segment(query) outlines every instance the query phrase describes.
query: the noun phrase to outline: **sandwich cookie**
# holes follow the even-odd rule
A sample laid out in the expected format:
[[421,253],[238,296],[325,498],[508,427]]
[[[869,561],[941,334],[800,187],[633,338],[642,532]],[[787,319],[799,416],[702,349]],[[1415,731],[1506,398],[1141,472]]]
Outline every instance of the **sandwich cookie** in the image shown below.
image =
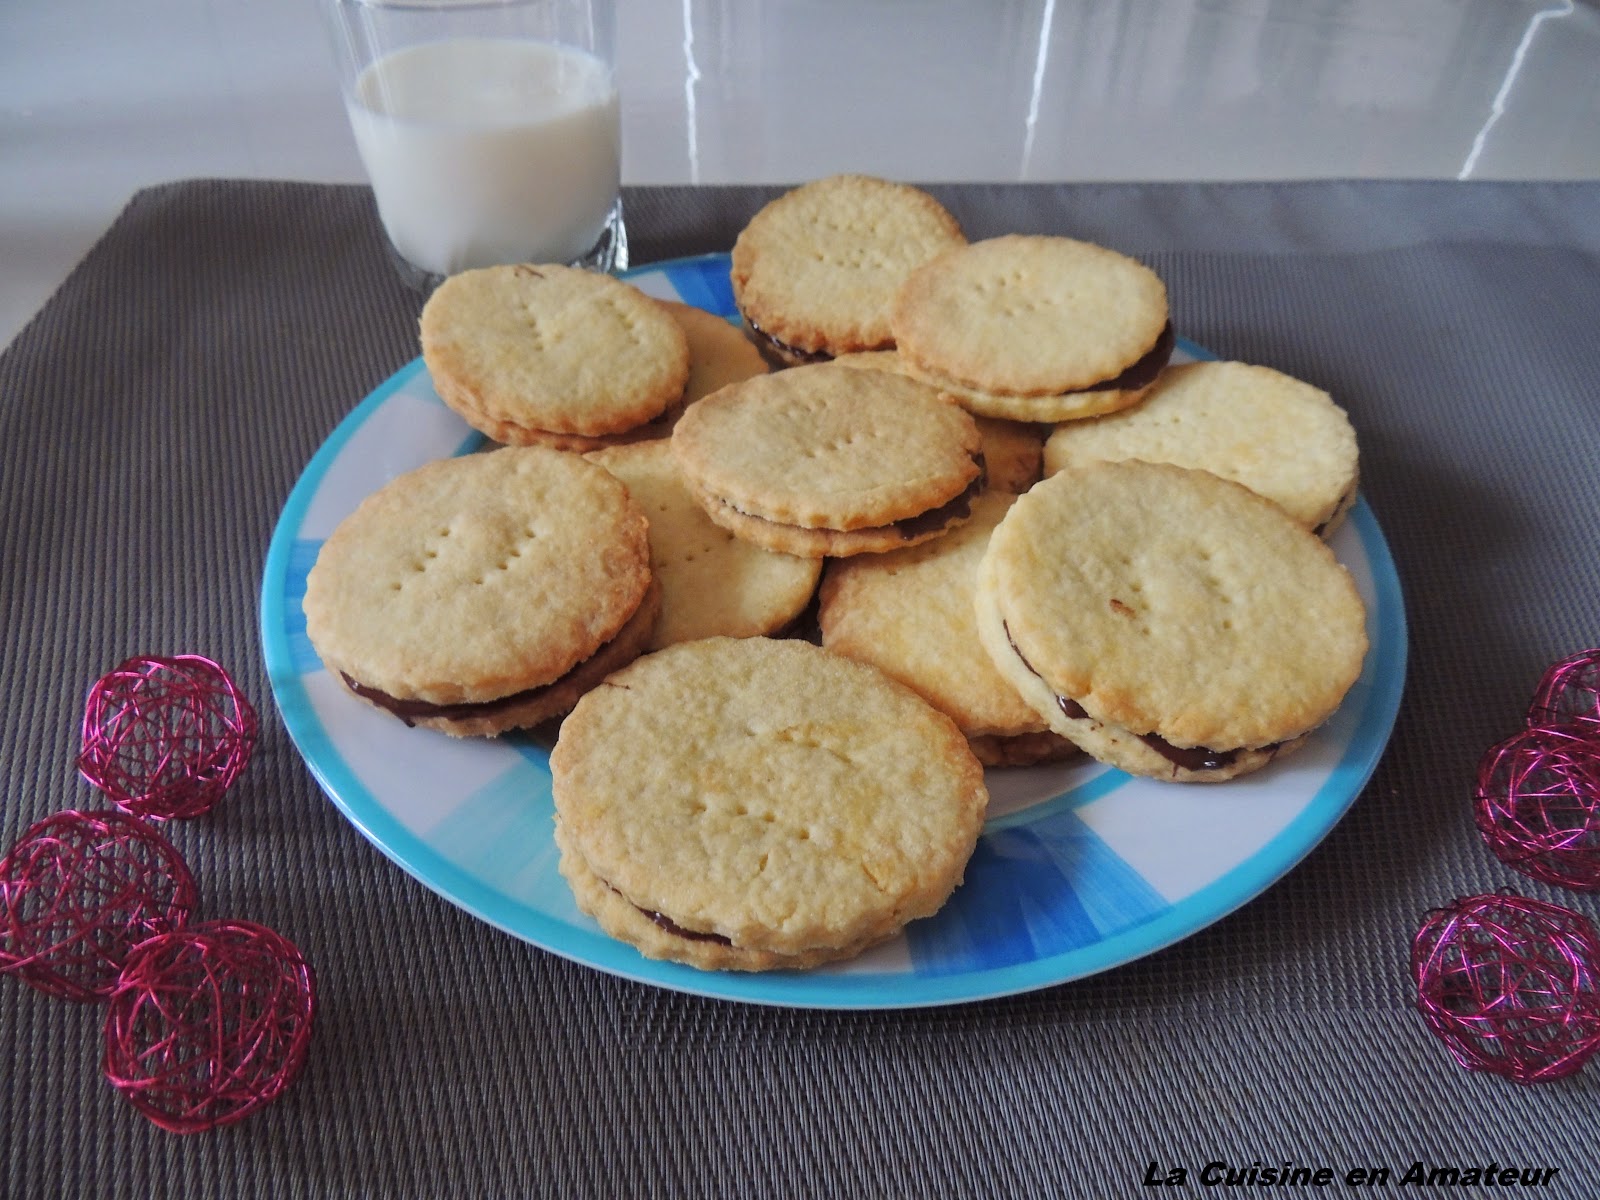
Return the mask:
[[825,360],[843,353],[892,346],[888,312],[891,299],[908,274],[943,251],[966,242],[957,222],[934,198],[915,187],[862,175],[835,175],[793,189],[762,208],[737,237],[732,251],[730,279],[738,309],[767,354],[784,366]]
[[897,375],[818,363],[737,382],[690,407],[673,430],[672,447],[691,493],[713,521],[738,537],[779,552],[815,557],[876,553],[934,538],[967,518],[971,502],[986,486],[978,433],[971,416],[927,386]]
[[1133,259],[1101,246],[1062,237],[1007,235],[951,250],[911,274],[896,295],[890,319],[898,350],[919,373],[968,391],[951,393],[983,415],[1038,422],[1067,421],[1136,404],[1169,360],[1175,344],[1165,285],[1153,271]]
[[1352,579],[1325,544],[1270,501],[1208,472],[1131,460],[1064,470],[1037,485],[1016,503],[994,532],[979,570],[975,607],[980,637],[994,664],[1049,726],[1096,758],[1135,774],[1186,782],[1225,780],[1254,770],[1295,748],[1334,712],[1359,674],[1367,648],[1364,607]]
[[588,694],[564,722],[550,760],[560,867],[582,909],[649,957],[672,959],[705,969],[759,970],[800,967],[851,956],[939,909],[962,880],[988,805],[981,768],[954,723],[881,672],[797,640],[719,638],[686,643],[643,657]]
[[777,632],[790,625],[809,604],[821,572],[821,560],[776,553],[735,537],[712,521],[689,493],[667,440],[657,440],[592,452],[588,457],[620,479],[648,518],[652,573],[661,588],[661,607],[648,648],[654,651],[679,642],[715,636],[747,637]]
[[974,605],[978,569],[991,534],[1017,497],[992,491],[974,501],[971,520],[941,538],[905,549],[828,563],[820,593],[819,620],[824,648],[875,666],[912,689],[957,723],[980,761],[989,766],[1025,765],[1076,756],[1077,745],[1050,731],[1047,721],[1031,708],[991,662],[978,637]]
[[651,421],[681,401],[689,372],[689,350],[682,327],[658,301],[611,277],[565,266],[520,264],[467,271],[446,279],[429,298],[420,317],[422,355],[439,396],[473,427],[505,445],[547,445],[560,449],[592,449]]
[[488,735],[535,725],[566,712],[589,687],[639,654],[648,641],[659,600],[650,575],[646,519],[621,482],[601,468],[570,454],[529,446],[436,461],[397,477],[361,503],[324,542],[308,578],[304,605],[308,636],[323,662],[355,695],[407,722],[458,736]]
[[1357,437],[1347,416],[1325,391],[1270,368],[1235,362],[1198,362],[1169,367],[1137,406],[1106,416],[1063,424],[1050,435],[1045,450],[1046,470],[1051,473],[1097,461],[1139,459],[1207,470],[1241,484],[1272,501],[1318,535],[1326,538],[1340,525],[1355,499],[1358,479]]
[[971,413],[978,428],[990,489],[1020,495],[1041,478],[1043,471],[1043,448],[1050,426],[983,415],[963,398],[964,389],[936,381],[918,373],[896,350],[863,352],[840,356],[834,360],[838,365],[861,369],[886,371],[921,379]]

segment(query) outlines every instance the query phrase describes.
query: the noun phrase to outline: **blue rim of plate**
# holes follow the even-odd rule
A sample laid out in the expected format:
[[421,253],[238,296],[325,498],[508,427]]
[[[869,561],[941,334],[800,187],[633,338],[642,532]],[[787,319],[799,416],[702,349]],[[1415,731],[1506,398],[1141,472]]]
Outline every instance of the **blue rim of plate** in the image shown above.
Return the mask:
[[[1114,814],[1135,804],[1185,804],[1188,793],[1229,814],[1224,832],[1254,835],[1247,823],[1267,796],[1248,791],[1281,765],[1234,783],[1199,787],[1151,783],[1108,769],[1078,774],[1063,792],[989,819],[963,885],[939,915],[913,924],[891,953],[870,952],[863,962],[805,972],[708,972],[647,958],[604,934],[582,913],[537,907],[446,851],[435,831],[420,834],[364,782],[314,704],[307,681],[323,671],[306,639],[299,601],[317,543],[299,537],[308,511],[329,481],[351,439],[405,389],[428,386],[420,358],[403,367],[358,404],[314,455],[291,492],[273,534],[263,573],[261,630],[268,675],[284,725],[318,783],[347,819],[384,854],[422,884],[482,920],[547,951],[614,975],[690,994],[776,1006],[845,1009],[905,1008],[977,1001],[1066,983],[1134,961],[1179,942],[1252,901],[1306,857],[1356,801],[1383,753],[1400,704],[1408,648],[1402,593],[1387,543],[1369,506],[1359,497],[1340,535],[1368,601],[1370,649],[1363,675],[1332,722],[1312,738],[1341,739],[1294,813],[1238,861],[1175,897],[1165,895],[1127,860],[1128,842],[1111,848],[1085,813]],[[623,276],[647,291],[736,319],[725,253],[644,266]],[[527,834],[529,870],[552,877],[548,754],[531,741],[518,747],[519,827]],[[393,724],[398,742],[425,754],[439,736]],[[472,452],[484,441],[462,423],[459,438],[432,457]],[[1215,356],[1182,338],[1179,349],[1193,359]],[[1238,787],[1239,807],[1214,802]],[[545,895],[571,895],[544,878]]]

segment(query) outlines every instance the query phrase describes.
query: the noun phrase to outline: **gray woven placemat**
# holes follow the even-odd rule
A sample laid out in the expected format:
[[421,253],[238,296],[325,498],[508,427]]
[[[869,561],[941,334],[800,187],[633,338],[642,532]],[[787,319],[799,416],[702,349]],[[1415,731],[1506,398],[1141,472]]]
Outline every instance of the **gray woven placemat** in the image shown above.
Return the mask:
[[[1408,691],[1388,753],[1358,804],[1305,863],[1251,905],[1171,950],[1089,980],[1003,1000],[902,1013],[782,1011],[704,1000],[616,980],[530,948],[466,916],[393,867],[325,802],[274,716],[260,653],[256,595],[278,509],[310,455],[358,399],[413,355],[417,299],[395,282],[365,189],[202,180],[143,191],[0,362],[0,841],[60,808],[97,806],[72,767],[84,688],[130,653],[205,653],[228,665],[262,710],[262,738],[250,769],[211,817],[168,827],[204,888],[203,917],[239,916],[269,924],[300,944],[318,970],[320,1009],[309,1067],[283,1100],[234,1127],[185,1139],[157,1131],[99,1078],[99,1014],[0,979],[0,1190],[5,1196],[324,1195],[1112,1196],[1141,1194],[1148,1164],[1188,1166],[1192,1186],[1205,1162],[1391,1167],[1395,1186],[1410,1164],[1559,1168],[1542,1195],[1600,1195],[1592,1145],[1600,1066],[1559,1084],[1527,1089],[1460,1071],[1408,1008],[1407,946],[1424,910],[1456,896],[1508,886],[1597,915],[1595,900],[1542,888],[1499,865],[1476,840],[1467,805],[1473,769],[1484,748],[1513,730],[1543,665],[1600,640],[1600,185],[1416,184],[960,186],[937,189],[974,237],[1027,229],[1095,238],[1146,258],[1169,280],[1179,330],[1223,355],[1272,364],[1331,389],[1361,432],[1365,489],[1397,560],[1410,618]],[[771,188],[632,190],[628,210],[636,261],[723,249]]]

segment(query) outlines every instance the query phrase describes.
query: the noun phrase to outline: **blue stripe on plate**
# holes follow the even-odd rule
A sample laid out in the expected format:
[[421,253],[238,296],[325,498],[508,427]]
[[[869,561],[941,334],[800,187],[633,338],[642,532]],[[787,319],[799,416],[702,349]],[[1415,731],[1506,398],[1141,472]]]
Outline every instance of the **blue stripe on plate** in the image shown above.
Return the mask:
[[729,263],[725,256],[718,255],[703,259],[693,259],[665,265],[664,271],[675,290],[685,303],[728,317],[736,315],[737,311],[729,275]]
[[433,848],[454,864],[468,870],[490,887],[508,891],[531,857],[550,845],[554,807],[548,784],[548,769],[540,779],[519,763],[465,798],[427,837]]
[[302,604],[306,591],[307,577],[323,543],[321,539],[296,539],[289,548],[283,587],[284,609],[283,629],[292,670],[296,675],[305,675],[322,669],[322,664],[306,633],[306,620]]
[[1081,949],[1161,915],[1170,906],[1134,869],[1111,850],[1071,809],[1062,809],[1027,825],[987,831],[967,867],[966,881],[935,922],[916,922],[906,930],[917,975],[955,974],[996,969]]

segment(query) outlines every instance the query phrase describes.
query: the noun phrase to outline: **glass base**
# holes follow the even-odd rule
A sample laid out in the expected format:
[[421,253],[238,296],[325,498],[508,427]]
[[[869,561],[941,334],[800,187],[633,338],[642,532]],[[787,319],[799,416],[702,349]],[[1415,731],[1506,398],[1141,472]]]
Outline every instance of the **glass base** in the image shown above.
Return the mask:
[[569,265],[605,273],[617,273],[629,268],[629,251],[621,198],[614,202],[598,241],[591,250]]
[[[614,202],[599,238],[592,249],[566,265],[602,273],[619,273],[629,267],[629,250],[621,197]],[[426,296],[441,284],[447,276],[417,266],[408,260],[386,239],[389,256],[405,284],[412,289]]]

